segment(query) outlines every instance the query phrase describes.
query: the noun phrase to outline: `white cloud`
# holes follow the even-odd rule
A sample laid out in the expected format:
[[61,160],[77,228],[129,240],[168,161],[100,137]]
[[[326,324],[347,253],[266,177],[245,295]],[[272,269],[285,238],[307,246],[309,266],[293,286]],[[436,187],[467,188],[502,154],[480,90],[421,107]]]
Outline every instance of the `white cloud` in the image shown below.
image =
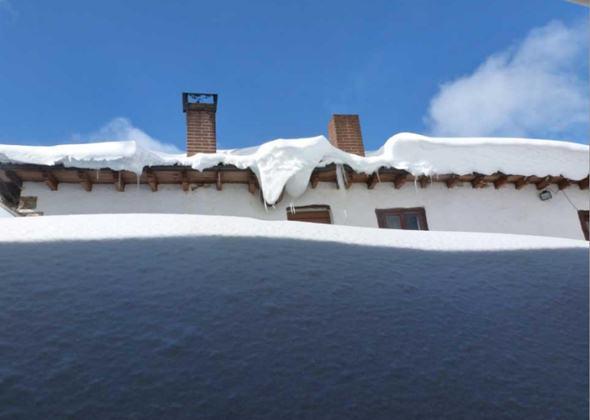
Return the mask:
[[73,141],[127,141],[134,140],[140,145],[149,149],[167,153],[184,153],[175,146],[171,144],[165,143],[153,138],[142,130],[132,125],[129,119],[121,117],[113,119],[97,131],[87,134],[82,135],[78,134],[73,136]]
[[482,136],[497,135],[501,136],[587,138],[589,127],[589,94],[587,85],[588,29],[585,22],[567,26],[556,20],[543,27],[533,29],[521,43],[490,57],[471,74],[442,85],[439,92],[431,101],[426,121],[434,135],[463,136]]

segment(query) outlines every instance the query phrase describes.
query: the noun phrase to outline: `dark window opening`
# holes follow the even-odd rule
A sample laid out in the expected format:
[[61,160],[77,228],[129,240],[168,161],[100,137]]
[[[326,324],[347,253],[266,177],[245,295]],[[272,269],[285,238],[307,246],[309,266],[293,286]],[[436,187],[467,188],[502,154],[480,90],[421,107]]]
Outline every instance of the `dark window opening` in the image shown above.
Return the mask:
[[292,221],[296,221],[316,223],[331,224],[332,222],[331,220],[330,207],[326,205],[309,205],[311,206],[289,207],[287,209],[287,219]]
[[583,231],[585,240],[589,240],[589,221],[590,215],[589,211],[585,211],[581,210],[577,212],[579,213],[578,214],[581,225],[582,231]]
[[428,230],[427,220],[424,208],[395,208],[393,209],[377,209],[376,212],[379,228],[411,230]]

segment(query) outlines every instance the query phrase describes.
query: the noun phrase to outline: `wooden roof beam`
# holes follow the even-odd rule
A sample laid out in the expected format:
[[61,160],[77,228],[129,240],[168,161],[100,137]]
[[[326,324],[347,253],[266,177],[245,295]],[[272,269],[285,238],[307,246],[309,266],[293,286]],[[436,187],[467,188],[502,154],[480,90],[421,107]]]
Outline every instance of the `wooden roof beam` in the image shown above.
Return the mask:
[[92,185],[93,187],[92,181],[90,175],[87,171],[82,170],[78,170],[77,172],[80,183],[86,192],[88,192],[92,191]]
[[535,184],[537,189],[538,190],[542,190],[549,186],[551,183],[552,177],[550,176],[546,176],[540,181]]
[[448,179],[445,181],[446,185],[448,188],[452,188],[459,184],[460,180],[459,176],[457,175],[450,175]]
[[494,181],[493,180],[494,188],[496,189],[500,189],[500,188],[508,183],[508,176],[504,174],[499,174],[498,178]]
[[158,183],[159,185],[158,179],[154,171],[149,168],[145,169],[147,181],[149,185],[152,192],[156,192],[158,189]]
[[396,175],[393,181],[394,187],[395,189],[399,189],[406,183],[408,179],[408,175],[403,173]]
[[43,174],[43,178],[46,184],[49,188],[50,190],[55,191],[59,188],[58,187],[59,182],[53,173],[49,171],[44,171]]
[[181,181],[182,189],[184,192],[188,192],[189,190],[190,185],[187,172],[186,170],[182,170],[181,173],[180,177]]
[[426,188],[431,182],[431,178],[425,175],[421,175],[418,179],[418,182],[420,186],[420,188]]
[[112,176],[116,191],[120,192],[124,192],[125,188],[125,182],[122,175],[122,171],[112,171]]
[[518,179],[514,181],[515,189],[519,190],[523,188],[524,188],[525,185],[529,183],[529,177],[520,176]]
[[216,176],[216,189],[219,191],[223,190],[222,189],[222,173],[221,171],[217,171]]
[[581,190],[585,190],[589,188],[589,182],[590,178],[588,177],[587,177],[582,180],[578,182],[578,185]]
[[347,169],[348,168],[342,167],[343,176],[345,187],[345,189],[350,189],[351,185],[352,186],[353,181],[353,177],[352,173]]
[[371,190],[375,188],[376,184],[379,182],[379,178],[378,173],[375,172],[368,177],[367,184],[367,188]]
[[567,188],[571,185],[571,181],[566,178],[563,178],[557,183],[559,190],[563,190]]
[[258,188],[258,184],[257,179],[254,173],[250,173],[249,175],[248,182],[248,189],[251,194],[255,194]]
[[481,174],[475,174],[475,176],[471,181],[472,188],[482,188],[486,187],[487,183],[485,179],[485,176]]
[[314,171],[311,176],[310,179],[310,184],[312,189],[315,189],[317,186],[319,182],[319,175],[318,173]]

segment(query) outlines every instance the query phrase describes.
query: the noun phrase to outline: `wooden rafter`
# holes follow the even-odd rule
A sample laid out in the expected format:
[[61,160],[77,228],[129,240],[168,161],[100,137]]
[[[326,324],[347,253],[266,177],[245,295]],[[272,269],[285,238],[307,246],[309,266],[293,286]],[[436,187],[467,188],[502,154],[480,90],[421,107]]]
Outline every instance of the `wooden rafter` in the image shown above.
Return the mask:
[[446,185],[448,188],[452,188],[456,186],[460,181],[460,177],[457,175],[450,175],[448,179],[445,181]]
[[255,174],[251,173],[250,174],[248,180],[248,189],[251,194],[255,194],[258,188],[257,178],[256,178]]
[[504,174],[499,174],[497,179],[494,182],[493,180],[494,188],[496,189],[500,189],[500,188],[508,183],[508,176]]
[[125,181],[123,177],[123,171],[112,171],[112,176],[116,191],[120,192],[124,192],[125,188]]
[[343,167],[342,169],[345,187],[345,189],[350,189],[350,188],[352,185],[353,181],[353,177],[352,172],[350,172],[347,168]]
[[317,172],[313,172],[310,178],[310,182],[311,188],[315,189],[317,186],[319,182],[319,175]]
[[43,171],[43,178],[46,184],[52,191],[56,191],[58,188],[59,181],[58,180],[53,173],[49,171],[45,171],[44,173]]
[[557,183],[559,190],[563,190],[567,188],[571,185],[571,181],[565,178],[563,178]]
[[[433,179],[426,176],[413,176],[405,171],[393,168],[383,168],[369,176],[356,172],[349,167],[344,166],[342,174],[345,182],[339,186],[348,188],[355,183],[363,183],[369,189],[375,189],[378,182],[391,182],[397,190],[413,180],[423,188],[432,182],[443,182],[449,189],[469,181],[476,189],[491,183],[498,189],[510,183],[517,189],[521,189],[530,183],[541,190],[554,184],[557,188],[563,189],[576,185],[582,189],[588,189],[588,177],[580,180],[576,180],[560,176],[524,176],[500,173],[488,174],[460,175],[451,173],[439,175]],[[92,191],[96,184],[114,183],[118,191],[124,191],[125,184],[130,181],[132,174],[126,171],[119,172],[104,168],[96,172],[83,168],[69,168],[62,165],[51,166],[28,164],[0,163],[0,181],[12,188],[20,188],[23,182],[45,182],[51,190],[56,190],[61,183],[75,183],[82,186],[87,191]],[[240,169],[231,165],[221,165],[201,171],[197,171],[187,166],[157,166],[146,168],[144,173],[139,177],[140,182],[155,191],[163,184],[174,184],[182,186],[183,191],[189,191],[192,185],[215,185],[220,191],[224,183],[241,184],[246,186],[250,192],[261,189],[257,180],[252,178],[253,173],[248,169]],[[318,182],[333,182],[337,184],[339,165],[334,164],[313,170],[310,179],[310,188],[317,188]]]
[[401,173],[396,176],[393,181],[394,187],[395,189],[399,189],[406,183],[408,179],[408,175],[406,174]]
[[156,192],[158,189],[158,179],[154,171],[149,168],[145,169],[147,181],[149,185],[152,192]]
[[367,188],[370,189],[374,189],[378,182],[379,182],[379,178],[377,173],[373,173],[368,177],[367,184]]
[[184,192],[188,192],[190,184],[189,185],[188,175],[186,170],[182,170],[184,171],[181,171],[181,177],[180,175],[181,181],[182,189]]
[[421,175],[418,179],[418,182],[420,186],[420,188],[426,188],[431,182],[431,178],[425,175]]
[[471,184],[473,188],[482,188],[486,187],[487,183],[485,179],[485,176],[481,174],[475,174],[474,178],[471,180]]
[[83,170],[78,170],[78,177],[80,181],[81,186],[83,187],[86,192],[88,192],[92,191],[92,181],[90,175],[87,171]]
[[537,189],[538,190],[542,190],[549,186],[551,183],[552,177],[550,176],[546,176],[540,181],[535,184]]
[[222,180],[222,171],[217,171],[216,176],[216,189],[221,192],[223,183]]
[[514,181],[515,189],[519,190],[523,188],[528,182],[528,177],[521,176],[516,180]]

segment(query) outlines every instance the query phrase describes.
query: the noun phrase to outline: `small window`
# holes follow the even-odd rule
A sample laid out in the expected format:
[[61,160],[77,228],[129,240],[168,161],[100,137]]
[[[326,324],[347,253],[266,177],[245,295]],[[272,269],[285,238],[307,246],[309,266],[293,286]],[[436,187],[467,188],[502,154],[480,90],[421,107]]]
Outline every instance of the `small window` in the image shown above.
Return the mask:
[[376,212],[379,228],[411,230],[428,230],[428,227],[424,208],[395,208],[393,209],[377,209]]
[[37,197],[35,196],[21,196],[19,202],[18,208],[19,210],[24,209],[31,210],[36,209],[37,205]]
[[309,222],[316,223],[331,224],[330,206],[325,205],[311,205],[313,206],[290,207],[287,208],[287,219],[293,221]]
[[584,234],[585,239],[589,241],[589,221],[590,215],[589,211],[578,211],[578,214],[581,225],[582,230]]

